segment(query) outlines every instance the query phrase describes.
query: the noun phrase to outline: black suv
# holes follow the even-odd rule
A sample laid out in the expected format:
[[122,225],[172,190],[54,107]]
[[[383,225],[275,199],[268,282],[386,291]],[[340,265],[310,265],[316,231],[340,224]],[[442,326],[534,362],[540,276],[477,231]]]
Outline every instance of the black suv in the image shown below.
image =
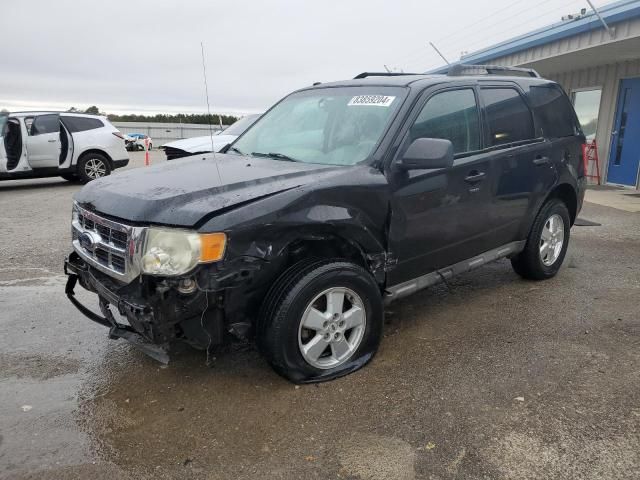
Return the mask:
[[[282,99],[221,154],[202,155],[100,179],[84,187],[75,197],[72,225],[74,252],[66,259],[67,296],[88,317],[110,328],[110,338],[125,338],[159,360],[168,361],[168,346],[179,339],[208,352],[232,339],[253,339],[276,372],[297,383],[331,379],[358,369],[372,358],[381,340],[384,304],[499,258],[508,257],[519,276],[534,280],[548,279],[558,273],[568,246],[570,229],[582,205],[585,181],[581,146],[585,140],[569,99],[559,86],[529,70],[462,66],[445,75],[364,73],[351,80],[306,87]],[[101,316],[86,308],[73,296],[76,282],[98,295]],[[126,318],[127,324],[117,321],[114,311]]]

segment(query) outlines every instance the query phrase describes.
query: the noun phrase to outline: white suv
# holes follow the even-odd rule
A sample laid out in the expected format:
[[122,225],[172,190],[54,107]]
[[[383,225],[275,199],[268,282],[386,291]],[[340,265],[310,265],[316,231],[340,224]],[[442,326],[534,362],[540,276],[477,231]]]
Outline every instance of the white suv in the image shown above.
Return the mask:
[[113,169],[126,166],[130,160],[125,149],[124,136],[104,117],[85,114],[45,112],[19,112],[0,115],[0,180],[60,176],[68,180],[78,180],[84,183],[110,174]]

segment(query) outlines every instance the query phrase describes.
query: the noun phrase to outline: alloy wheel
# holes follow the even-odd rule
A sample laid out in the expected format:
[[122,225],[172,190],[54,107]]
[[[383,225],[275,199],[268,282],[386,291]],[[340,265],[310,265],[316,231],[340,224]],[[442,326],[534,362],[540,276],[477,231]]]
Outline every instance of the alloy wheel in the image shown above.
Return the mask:
[[547,219],[542,230],[539,248],[541,261],[546,266],[551,266],[556,262],[560,255],[564,242],[564,223],[562,218],[559,214],[555,214]]
[[334,368],[347,362],[357,350],[364,336],[366,324],[366,313],[364,305],[360,296],[350,289],[342,287],[335,287],[326,290],[315,297],[308,305],[303,314],[298,333],[298,342],[300,351],[305,361],[312,366],[321,369],[327,369]]
[[100,159],[96,158],[91,158],[86,162],[85,167],[85,171],[88,177],[92,179],[96,179],[105,176],[106,172],[106,166],[104,162]]

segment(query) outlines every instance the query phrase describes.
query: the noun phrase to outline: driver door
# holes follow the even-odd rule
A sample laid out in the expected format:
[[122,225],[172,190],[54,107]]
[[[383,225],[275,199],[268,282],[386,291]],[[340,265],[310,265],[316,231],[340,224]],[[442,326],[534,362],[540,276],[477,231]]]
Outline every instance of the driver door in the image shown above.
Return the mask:
[[27,129],[26,148],[28,161],[31,168],[38,169],[36,168],[58,167],[61,149],[60,132],[60,120],[58,114],[47,114],[25,118],[25,125]]
[[436,92],[428,97],[407,133],[402,150],[417,138],[438,138],[451,140],[454,152],[454,165],[449,169],[419,170],[396,173],[392,181],[392,215],[389,240],[391,250],[397,257],[396,267],[389,272],[389,285],[395,285],[473,257],[495,246],[490,224],[492,171],[490,154],[482,150],[480,111],[474,88],[466,86]]

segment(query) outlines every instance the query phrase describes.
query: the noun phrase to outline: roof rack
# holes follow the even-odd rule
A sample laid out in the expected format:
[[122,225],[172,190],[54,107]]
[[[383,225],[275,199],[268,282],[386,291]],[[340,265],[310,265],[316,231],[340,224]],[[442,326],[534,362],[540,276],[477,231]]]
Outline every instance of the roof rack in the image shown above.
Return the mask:
[[355,79],[361,79],[369,77],[374,77],[382,76],[391,77],[395,76],[416,75],[423,75],[425,74],[415,73],[390,72],[363,72],[353,78]]
[[540,78],[540,76],[536,70],[527,68],[513,67],[494,65],[483,65],[461,64],[457,64],[451,66],[447,72],[447,76],[479,75],[496,75],[515,76]]

